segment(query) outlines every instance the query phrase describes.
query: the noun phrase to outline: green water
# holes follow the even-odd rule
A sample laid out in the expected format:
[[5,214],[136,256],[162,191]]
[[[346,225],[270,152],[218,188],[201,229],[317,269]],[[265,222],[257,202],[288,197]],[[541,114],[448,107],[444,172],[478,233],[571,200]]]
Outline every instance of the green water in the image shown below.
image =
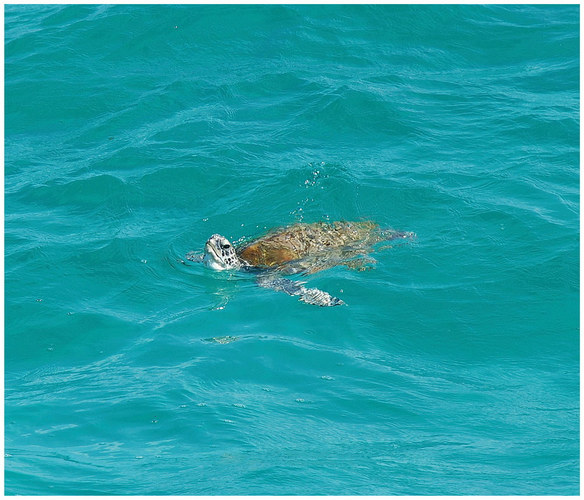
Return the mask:
[[[579,484],[579,6],[104,6],[6,5],[5,10],[5,493],[11,495],[308,495],[312,494],[393,495],[577,495]],[[191,250],[201,251],[208,236],[219,232],[234,241],[259,236],[272,227],[294,223],[362,219],[418,235],[414,242],[375,251],[376,267],[363,273],[340,266],[301,279],[344,300],[348,305],[322,309],[257,285],[247,273],[217,273],[182,259]]]

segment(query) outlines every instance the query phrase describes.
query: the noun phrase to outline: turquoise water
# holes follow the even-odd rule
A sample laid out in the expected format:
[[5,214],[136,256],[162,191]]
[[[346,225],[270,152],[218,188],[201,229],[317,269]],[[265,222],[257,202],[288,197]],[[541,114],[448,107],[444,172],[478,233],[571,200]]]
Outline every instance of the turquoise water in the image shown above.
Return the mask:
[[[402,495],[425,494],[579,494],[579,6],[7,6],[5,17],[5,492],[24,495],[113,494],[150,495],[343,494]],[[376,267],[363,273],[340,266],[304,278],[309,284],[341,297],[348,305],[322,309],[258,286],[246,273],[220,274],[181,259],[217,231],[235,241],[260,235],[273,226],[304,222],[362,219],[418,234],[415,242],[375,251]]]

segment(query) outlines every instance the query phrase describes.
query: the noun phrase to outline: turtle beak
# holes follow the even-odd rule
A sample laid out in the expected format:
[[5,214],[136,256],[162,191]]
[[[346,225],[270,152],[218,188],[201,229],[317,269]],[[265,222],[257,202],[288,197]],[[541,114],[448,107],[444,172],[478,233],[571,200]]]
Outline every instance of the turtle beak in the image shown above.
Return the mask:
[[225,269],[225,264],[220,255],[217,251],[215,244],[210,240],[205,243],[205,252],[203,260],[204,264],[208,267],[215,270],[221,270]]
[[214,245],[209,241],[207,241],[205,245],[205,253],[212,255],[215,260],[219,260],[218,257],[218,255]]

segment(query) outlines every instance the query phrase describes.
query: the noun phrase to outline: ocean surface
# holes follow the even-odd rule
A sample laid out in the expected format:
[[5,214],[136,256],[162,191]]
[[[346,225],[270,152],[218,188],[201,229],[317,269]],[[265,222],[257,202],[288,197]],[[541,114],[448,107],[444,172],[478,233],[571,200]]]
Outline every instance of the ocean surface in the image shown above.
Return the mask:
[[[273,6],[5,5],[5,493],[11,495],[476,495],[577,495],[579,488],[579,6],[367,6]],[[184,259],[189,251],[201,251],[210,234],[221,233],[236,243],[295,222],[372,220],[387,228],[415,232],[413,241],[374,250],[375,266],[362,272],[341,265],[315,274],[291,277],[340,297],[347,305],[327,308],[308,305],[284,293],[257,287],[253,273],[216,272]]]

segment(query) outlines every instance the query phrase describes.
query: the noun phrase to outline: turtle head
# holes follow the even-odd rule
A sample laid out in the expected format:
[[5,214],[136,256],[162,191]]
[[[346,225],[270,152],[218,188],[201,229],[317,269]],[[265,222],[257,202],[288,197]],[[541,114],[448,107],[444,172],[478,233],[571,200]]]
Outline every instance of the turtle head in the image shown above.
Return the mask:
[[242,266],[236,254],[233,246],[228,239],[218,234],[213,234],[208,240],[205,245],[205,249],[203,259],[204,264],[208,267],[215,270],[237,269]]

